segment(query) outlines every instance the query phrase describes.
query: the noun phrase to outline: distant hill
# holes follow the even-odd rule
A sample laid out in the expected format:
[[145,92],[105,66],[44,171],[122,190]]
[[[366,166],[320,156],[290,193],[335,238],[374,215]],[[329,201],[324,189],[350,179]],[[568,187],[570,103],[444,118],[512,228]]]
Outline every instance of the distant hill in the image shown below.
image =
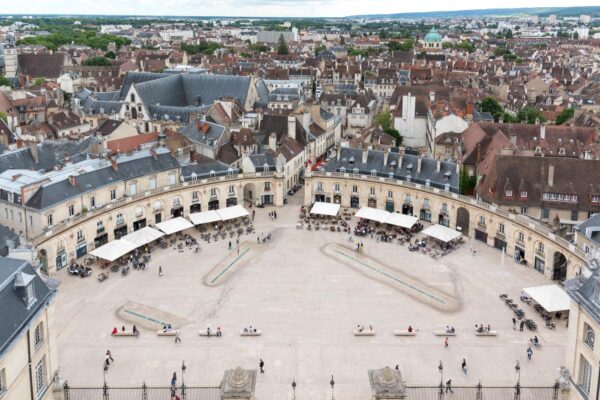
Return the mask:
[[569,16],[578,16],[582,14],[590,15],[593,17],[600,17],[600,6],[584,6],[580,7],[547,7],[525,8],[487,9],[481,9],[448,11],[416,12],[409,13],[379,14],[349,16],[346,18],[397,18],[402,19],[437,18],[472,17],[503,16],[531,16],[535,15],[543,17],[553,14],[564,17]]

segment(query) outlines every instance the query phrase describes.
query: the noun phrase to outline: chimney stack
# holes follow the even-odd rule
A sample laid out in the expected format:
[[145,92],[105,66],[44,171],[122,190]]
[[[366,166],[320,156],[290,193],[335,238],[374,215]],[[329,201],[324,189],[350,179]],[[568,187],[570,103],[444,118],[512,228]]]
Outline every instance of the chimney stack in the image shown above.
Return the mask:
[[275,133],[271,133],[271,134],[269,137],[269,149],[273,150],[271,151],[276,151],[277,149],[277,137]]
[[417,174],[420,174],[421,172],[422,162],[423,158],[422,154],[419,154],[417,161]]
[[363,148],[362,153],[362,164],[366,164],[368,159],[368,150],[367,148]]
[[383,166],[387,166],[388,162],[389,153],[389,149],[386,148],[384,151],[383,160]]
[[29,148],[31,155],[31,156],[36,164],[39,163],[39,159],[38,148],[37,143],[34,141],[32,141],[27,144],[29,144]]
[[288,136],[292,138],[292,139],[296,139],[296,117],[292,115],[289,115],[288,118]]
[[552,165],[549,166],[548,177],[548,184],[549,186],[553,186],[554,180],[554,166]]
[[437,166],[436,171],[438,174],[441,170],[441,161],[439,157],[438,157],[437,162]]
[[150,152],[153,159],[157,160],[158,159],[158,155],[154,149],[153,148]]
[[189,157],[190,156],[189,160],[192,164],[193,163],[197,160],[195,160],[196,152],[194,147],[192,146],[190,149]]
[[111,166],[114,171],[118,171],[118,165],[115,159],[111,158],[110,160],[111,162]]
[[429,98],[431,103],[435,102],[435,96],[436,98],[435,91],[430,91],[429,94]]
[[69,182],[71,185],[71,186],[75,187],[76,185],[76,177],[74,175],[70,175],[69,178]]
[[546,126],[545,124],[541,124],[540,127],[540,138],[541,140],[545,140],[545,133]]

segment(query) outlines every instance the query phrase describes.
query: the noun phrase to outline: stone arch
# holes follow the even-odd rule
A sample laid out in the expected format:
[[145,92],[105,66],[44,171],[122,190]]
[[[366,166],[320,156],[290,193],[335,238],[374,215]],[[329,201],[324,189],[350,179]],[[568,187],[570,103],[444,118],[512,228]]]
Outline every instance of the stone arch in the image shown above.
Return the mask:
[[178,217],[183,216],[184,213],[183,200],[182,196],[178,195],[176,195],[171,199],[170,206],[170,212],[171,218],[175,218]]
[[56,269],[57,271],[67,266],[68,258],[66,248],[66,244],[64,239],[59,239],[56,243]]
[[131,115],[133,120],[137,119],[137,114],[138,116],[137,110],[135,106],[132,106],[131,109]]
[[470,220],[470,214],[468,210],[464,207],[460,207],[457,209],[456,222],[456,226],[457,230],[461,231],[464,235],[468,236],[469,234]]
[[228,186],[227,191],[226,206],[228,207],[237,205],[237,200],[238,196],[237,195],[238,191],[236,185],[232,184]]
[[566,257],[563,253],[559,251],[555,251],[553,255],[553,275],[552,279],[555,280],[564,281],[567,276],[567,269],[568,261]]
[[256,186],[253,182],[249,182],[244,184],[242,189],[243,193],[243,199],[248,202],[252,205],[256,205],[257,204],[258,194],[256,190]]
[[202,211],[201,202],[201,193],[199,190],[195,190],[190,193],[190,205],[189,212],[191,213],[200,212]]
[[326,196],[325,198],[324,185],[322,181],[318,181],[315,183],[314,192],[314,201],[325,202]]
[[208,210],[216,210],[220,208],[220,192],[219,188],[215,187],[212,187],[207,189],[207,195],[209,200],[208,203]]

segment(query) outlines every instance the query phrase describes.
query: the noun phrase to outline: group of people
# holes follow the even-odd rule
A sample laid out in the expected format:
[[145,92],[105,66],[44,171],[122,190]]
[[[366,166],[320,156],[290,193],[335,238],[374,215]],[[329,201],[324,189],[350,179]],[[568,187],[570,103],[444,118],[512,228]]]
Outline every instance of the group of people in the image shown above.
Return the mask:
[[[360,325],[357,325],[357,332],[363,332],[365,331],[365,327],[366,326],[358,324]],[[369,331],[373,331],[373,329],[372,325],[370,325],[368,326],[369,330],[368,328]]]
[[490,333],[491,331],[491,327],[489,323],[486,327],[482,324],[478,325],[476,323],[475,327],[475,331],[478,333]]
[[[132,333],[136,336],[139,336],[139,331],[136,326],[137,325],[133,325],[132,329]],[[114,327],[112,331],[111,335],[115,335],[119,333],[119,329],[118,331],[117,327]],[[125,327],[126,326],[122,326],[121,331],[121,333],[125,333],[126,332]]]
[[269,214],[268,214],[271,219],[272,220],[276,220],[277,218],[277,213],[274,209],[274,211],[270,211]]
[[255,329],[251,324],[249,327],[245,327],[243,330],[244,333],[256,333],[257,331],[256,327]]
[[355,249],[356,253],[360,253],[364,252],[364,244],[361,242],[357,242],[355,246]]
[[[222,336],[222,334],[220,326],[219,325],[216,329],[215,336],[220,337]],[[211,336],[212,332],[212,330],[210,326],[207,326],[207,336]]]

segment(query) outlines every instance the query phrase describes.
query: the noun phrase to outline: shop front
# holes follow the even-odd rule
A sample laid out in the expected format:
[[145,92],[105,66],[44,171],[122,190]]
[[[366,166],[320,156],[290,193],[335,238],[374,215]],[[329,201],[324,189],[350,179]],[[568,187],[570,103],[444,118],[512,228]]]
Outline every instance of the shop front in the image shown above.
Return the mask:
[[421,209],[420,211],[419,218],[424,221],[429,222],[433,221],[432,220],[432,215],[429,209]]
[[140,219],[134,222],[133,223],[133,227],[134,231],[136,231],[146,226],[146,219],[144,218],[142,219]]
[[335,194],[333,197],[333,203],[336,204],[341,204],[341,195],[339,194]]
[[229,207],[237,205],[237,198],[235,197],[229,197],[231,198],[227,198],[226,202],[226,206]]
[[102,246],[107,243],[108,243],[108,233],[103,233],[99,235],[94,239],[94,248],[98,248]]
[[171,210],[171,218],[175,218],[183,216],[184,212],[183,206],[179,205],[180,206],[173,207]]
[[359,208],[359,197],[357,196],[351,196],[350,201],[350,207],[353,208]]
[[315,202],[325,202],[325,195],[323,194],[315,194]]
[[201,204],[199,203],[194,204],[190,205],[190,213],[202,212],[201,211]]
[[525,260],[525,255],[526,255],[525,251],[522,247],[518,246],[515,246],[514,256],[514,260],[519,263],[523,260]]
[[404,203],[402,207],[402,214],[407,215],[413,215],[413,208],[412,204],[408,203]]
[[56,269],[59,270],[67,266],[67,255],[64,249],[63,249],[59,251],[56,258]]
[[391,212],[389,213],[394,212],[395,206],[393,201],[392,200],[388,200],[387,202],[386,200],[386,205],[385,207],[386,211]]
[[368,207],[375,208],[377,207],[377,200],[374,198],[369,198],[368,201]]
[[495,237],[494,240],[494,247],[500,250],[506,249],[507,247],[507,243],[504,239],[497,237]]
[[208,210],[218,210],[219,208],[219,200],[215,200],[210,200],[208,203]]
[[117,240],[124,236],[126,236],[128,233],[128,229],[126,224],[123,225],[119,227],[114,230],[114,234],[115,240]]
[[534,260],[534,269],[543,274],[545,270],[545,261],[541,258],[537,256],[536,256]]
[[450,219],[449,219],[448,215],[444,214],[440,214],[438,219],[438,223],[443,226],[448,227],[449,227],[450,223]]
[[263,205],[272,205],[273,203],[273,198],[274,198],[272,194],[263,194],[261,197],[261,201]]
[[78,259],[86,255],[87,253],[87,243],[84,241],[80,241],[76,246],[76,258]]
[[155,216],[155,224],[157,224],[161,222],[162,222],[162,214],[160,212],[156,212],[154,216]]
[[481,241],[485,243],[487,243],[488,235],[486,232],[478,229],[475,229],[475,239]]

